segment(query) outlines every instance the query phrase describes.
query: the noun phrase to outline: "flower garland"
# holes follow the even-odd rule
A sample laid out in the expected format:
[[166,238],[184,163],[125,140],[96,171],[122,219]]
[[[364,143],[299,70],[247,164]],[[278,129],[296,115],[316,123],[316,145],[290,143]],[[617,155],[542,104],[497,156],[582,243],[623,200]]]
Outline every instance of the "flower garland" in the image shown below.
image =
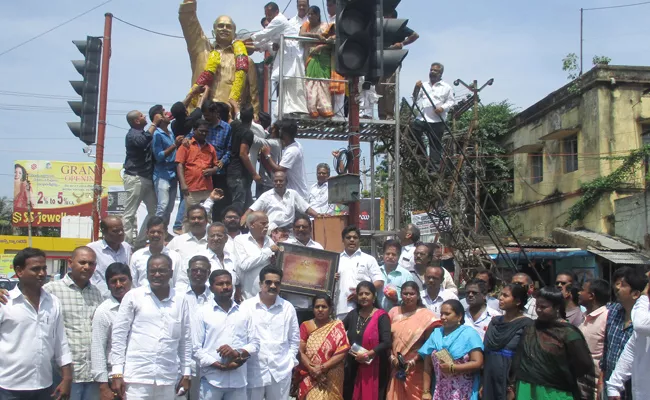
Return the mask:
[[[232,44],[235,57],[236,68],[234,81],[228,98],[239,102],[244,87],[249,66],[249,60],[246,48],[242,41],[236,41]],[[209,55],[205,70],[199,76],[195,84],[193,85],[192,90],[197,86],[205,86],[208,91],[213,84],[216,73],[221,64],[221,53],[217,50],[212,50]],[[196,108],[198,102],[199,94],[197,93],[191,98],[190,105],[191,108]]]

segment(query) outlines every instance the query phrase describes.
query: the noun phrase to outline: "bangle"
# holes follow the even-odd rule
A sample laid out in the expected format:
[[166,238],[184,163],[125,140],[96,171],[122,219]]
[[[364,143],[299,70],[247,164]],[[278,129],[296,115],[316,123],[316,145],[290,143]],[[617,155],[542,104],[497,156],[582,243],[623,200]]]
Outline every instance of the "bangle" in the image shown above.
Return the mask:
[[431,393],[429,389],[425,389],[424,391],[423,389],[423,394],[429,394]]
[[123,379],[124,377],[124,375],[122,374],[113,374],[112,376],[111,374],[111,379]]
[[450,364],[450,370],[451,374],[455,374],[455,366],[454,364]]

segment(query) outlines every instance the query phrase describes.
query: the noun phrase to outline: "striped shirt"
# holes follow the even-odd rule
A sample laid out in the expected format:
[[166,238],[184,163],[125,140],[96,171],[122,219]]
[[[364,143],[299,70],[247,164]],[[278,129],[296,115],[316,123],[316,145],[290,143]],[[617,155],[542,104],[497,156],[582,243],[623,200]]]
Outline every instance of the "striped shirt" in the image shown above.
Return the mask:
[[[606,323],[606,331],[602,357],[600,361],[600,368],[604,376],[604,380],[608,380],[613,372],[626,344],[632,335],[634,330],[631,322],[627,328],[625,325],[625,310],[620,303],[612,303],[607,306],[608,310],[608,315]],[[628,381],[624,395],[621,396],[621,399],[632,399],[632,395],[630,381]]]
[[73,366],[73,382],[77,383],[94,381],[91,369],[91,353],[92,319],[96,309],[104,300],[100,291],[90,283],[83,289],[79,288],[68,274],[63,279],[48,283],[42,288],[47,292],[57,297],[61,305],[65,330],[72,356]]

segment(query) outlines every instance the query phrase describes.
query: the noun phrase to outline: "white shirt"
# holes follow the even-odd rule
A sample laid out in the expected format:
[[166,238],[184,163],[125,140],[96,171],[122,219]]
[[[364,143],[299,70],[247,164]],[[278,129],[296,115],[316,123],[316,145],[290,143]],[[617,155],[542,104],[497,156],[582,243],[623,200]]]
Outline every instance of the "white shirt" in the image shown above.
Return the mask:
[[304,23],[308,21],[308,18],[306,14],[305,17],[301,18],[297,15],[290,19],[289,18],[289,23],[291,23],[299,32],[301,28]]
[[280,167],[287,168],[286,174],[287,178],[287,188],[294,190],[306,201],[309,197],[309,193],[307,187],[307,183],[306,172],[304,164],[304,154],[302,146],[297,141],[284,148],[280,163]]
[[320,185],[316,183],[312,185],[309,194],[309,206],[317,212],[321,214],[325,214],[329,212],[330,207],[328,199],[328,183],[327,181]]
[[224,257],[223,264],[219,259],[216,253],[210,249],[207,248],[199,254],[207,257],[210,262],[211,266],[211,272],[216,270],[220,270],[224,269],[228,271],[232,276],[232,282],[234,286],[240,285],[240,281],[237,274],[237,266],[239,262],[236,256],[236,253],[228,251],[226,247],[231,247],[234,251],[234,245],[233,241],[229,237],[229,242],[231,242],[231,246],[225,246],[223,251]]
[[421,290],[421,297],[426,308],[433,312],[437,318],[440,318],[440,309],[443,303],[448,300],[458,300],[457,296],[454,292],[450,290],[446,290],[441,287],[439,291],[438,296],[434,299],[431,298],[426,290]]
[[249,208],[254,211],[261,211],[267,214],[269,221],[269,233],[278,227],[282,227],[291,226],[294,222],[296,211],[300,213],[305,213],[309,208],[309,204],[295,191],[291,189],[287,189],[282,197],[273,189],[263,193]]
[[[138,287],[148,285],[147,274],[147,263],[152,254],[148,246],[136,251],[131,258],[130,268],[132,277],[133,287]],[[180,254],[176,251],[172,251],[165,247],[162,251],[162,254],[168,255],[172,260],[173,277],[170,284],[173,288],[180,284],[182,290],[189,285],[189,279],[187,275],[187,267],[183,268]]]
[[490,322],[493,317],[501,315],[500,313],[486,305],[486,307],[482,314],[474,321],[468,307],[465,311],[465,325],[469,326],[475,329],[480,336],[483,341],[485,334],[487,330]]
[[105,280],[105,272],[109,265],[113,263],[118,262],[128,265],[132,254],[132,248],[128,243],[122,242],[118,251],[114,251],[103,239],[87,244],[87,246],[94,250],[96,257],[96,269],[91,278],[90,282],[99,289],[105,299],[110,298],[110,292]]
[[112,295],[111,297],[98,306],[93,317],[92,324],[91,357],[91,370],[93,378],[96,382],[108,382],[108,371],[110,370],[111,336],[113,324],[118,311],[120,304]]
[[[418,94],[417,103],[424,115],[426,122],[435,123],[446,120],[448,110],[454,105],[455,101],[452,87],[444,81],[439,81],[432,85],[428,79],[423,85]],[[425,94],[425,90],[427,92],[435,104],[435,106],[443,108],[443,113],[439,115],[435,113],[435,110],[431,103]],[[423,120],[422,116],[418,115],[417,120]]]
[[[450,290],[452,292],[457,296],[458,294],[458,290],[456,285],[453,280],[453,278],[449,272],[446,268],[442,267],[443,271],[443,281],[441,287],[446,290]],[[418,287],[423,291],[426,287],[426,282],[424,281],[424,277],[419,275],[415,269],[413,263],[413,267],[407,268],[411,273],[413,277],[413,281],[417,283]]]
[[402,247],[402,251],[400,255],[399,265],[408,270],[413,271],[415,263],[414,260],[414,256],[415,244],[410,244]]
[[338,270],[340,277],[336,291],[336,314],[341,317],[351,311],[357,304],[353,301],[348,301],[347,297],[355,291],[357,285],[362,281],[369,281],[373,283],[376,281],[385,281],[384,276],[375,258],[365,253],[359,249],[351,255],[344,251],[340,254]]
[[169,297],[161,301],[152,292],[149,285],[130,290],[123,299],[113,326],[111,361],[113,374],[124,374],[124,380],[128,383],[167,385],[176,385],[180,370],[183,375],[191,375],[192,351],[192,343],[189,308],[185,296],[171,288]]
[[261,249],[256,240],[249,233],[235,238],[235,250],[240,261],[237,271],[240,280],[243,298],[248,299],[257,295],[260,291],[259,274],[262,268],[270,264],[270,260],[273,255],[271,248],[275,243],[267,236],[265,236],[263,245]]
[[[499,308],[499,300],[496,298],[488,295],[487,294],[486,299],[487,306],[498,313],[498,315],[503,315],[503,311]],[[466,298],[464,298],[460,300],[461,304],[465,310],[467,310],[469,306]]]
[[[282,295],[284,299],[290,302],[295,308],[300,309],[306,309],[310,308],[311,304],[311,297],[292,293],[283,293]],[[306,245],[297,240],[294,236],[285,241],[285,243],[317,249],[324,250],[323,246],[316,242],[310,239]]]
[[50,387],[53,381],[52,376],[52,359],[59,367],[71,364],[72,358],[65,332],[63,317],[59,300],[54,296],[41,289],[38,313],[24,296],[19,287],[17,286],[8,293],[8,304],[0,306],[0,387],[9,390],[38,390]]
[[295,308],[288,302],[278,296],[275,303],[270,308],[263,304],[258,295],[245,301],[241,305],[241,310],[251,317],[261,344],[259,352],[248,360],[248,388],[254,388],[267,386],[281,381],[291,375],[293,369],[298,363],[297,357],[300,339],[298,322]]
[[251,315],[242,311],[239,305],[233,302],[231,308],[226,312],[214,301],[210,301],[199,308],[192,328],[194,339],[194,357],[198,359],[201,370],[201,376],[207,380],[210,385],[223,389],[231,389],[247,387],[247,371],[250,360],[237,369],[229,371],[221,371],[211,366],[216,362],[227,363],[216,351],[223,345],[228,345],[235,350],[245,350],[252,356],[258,353],[260,348],[260,340],[255,328]]
[[187,270],[189,267],[189,262],[192,257],[207,249],[207,228],[206,230],[206,235],[202,238],[197,238],[190,232],[177,236],[166,245],[167,249],[176,251],[181,257],[181,266],[180,271],[183,271],[183,275],[179,274],[177,280],[177,285],[179,289],[184,291],[185,288],[178,284],[182,282],[189,284],[189,278],[187,278]]
[[[277,164],[279,164],[281,158],[282,150],[282,144],[280,138],[267,138],[264,143],[270,147],[270,158]],[[262,166],[260,169],[260,174],[262,178],[262,184],[267,187],[273,187],[273,172],[266,169]]]
[[249,158],[252,164],[255,171],[257,171],[257,167],[260,151],[263,146],[267,144],[265,139],[266,137],[266,133],[263,127],[259,124],[252,122],[250,130],[253,134],[254,141],[249,150]]
[[534,320],[538,319],[537,318],[536,307],[536,300],[534,297],[530,296],[525,306],[525,310],[524,315]]
[[632,310],[631,320],[634,332],[626,344],[624,349],[617,363],[614,371],[607,382],[607,392],[608,396],[619,396],[620,391],[624,390],[624,383],[631,378],[632,382],[632,397],[635,399],[646,399],[650,390],[650,380],[646,379],[647,371],[650,370],[650,304],[647,295],[642,295],[635,304]]

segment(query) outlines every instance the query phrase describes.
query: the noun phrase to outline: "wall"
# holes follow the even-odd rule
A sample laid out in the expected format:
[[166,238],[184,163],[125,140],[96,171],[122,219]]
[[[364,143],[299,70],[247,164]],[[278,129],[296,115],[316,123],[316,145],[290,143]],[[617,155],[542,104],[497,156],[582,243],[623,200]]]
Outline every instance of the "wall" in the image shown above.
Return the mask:
[[644,247],[648,249],[648,241],[646,238],[650,224],[650,193],[646,192],[641,194],[615,200],[615,223],[617,236],[624,238]]
[[[633,67],[617,67],[613,70],[596,68],[584,76],[583,90],[576,95],[564,87],[523,112],[516,119],[517,125],[504,144],[514,149],[537,144],[543,153],[543,181],[532,184],[532,172],[529,152],[514,155],[514,191],[509,200],[509,211],[519,213],[519,219],[525,221],[524,237],[548,237],[554,227],[562,226],[568,218],[568,209],[580,199],[580,185],[611,173],[621,164],[620,160],[603,159],[609,156],[624,156],[641,146],[641,124],[639,120],[650,117],[650,97],[641,95],[644,87],[638,76],[645,76],[644,82],[650,81],[650,69],[643,68],[639,72]],[[615,201],[628,195],[614,193],[604,196],[576,226],[603,233],[614,234],[615,225],[610,217],[614,215]],[[562,130],[565,137],[576,132],[578,143],[578,170],[565,174],[561,138],[553,140],[539,140],[544,136]],[[638,188],[644,187],[643,171],[638,171],[631,183]],[[627,69],[638,73],[631,77]]]

